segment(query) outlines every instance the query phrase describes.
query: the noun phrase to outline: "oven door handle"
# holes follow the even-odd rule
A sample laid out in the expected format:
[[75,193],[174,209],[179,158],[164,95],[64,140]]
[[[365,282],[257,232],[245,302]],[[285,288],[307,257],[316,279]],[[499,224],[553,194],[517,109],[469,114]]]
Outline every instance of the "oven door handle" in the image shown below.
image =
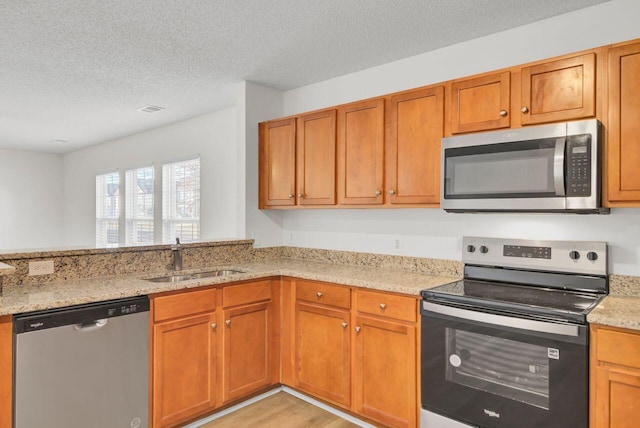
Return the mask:
[[423,301],[422,306],[423,310],[462,319],[480,322],[488,324],[519,329],[523,330],[541,332],[573,337],[578,337],[579,333],[579,329],[577,325],[554,323],[500,315],[483,312],[475,311]]
[[566,138],[558,138],[556,142],[554,154],[554,164],[553,171],[555,192],[557,196],[565,196],[564,162],[565,164],[565,152]]

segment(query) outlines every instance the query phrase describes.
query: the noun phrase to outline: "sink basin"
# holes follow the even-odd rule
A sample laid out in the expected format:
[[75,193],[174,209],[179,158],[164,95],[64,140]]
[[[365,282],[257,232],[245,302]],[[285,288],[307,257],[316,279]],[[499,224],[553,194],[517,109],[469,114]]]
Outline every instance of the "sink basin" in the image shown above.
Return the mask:
[[243,273],[243,271],[228,269],[223,270],[218,270],[202,272],[193,274],[183,275],[182,274],[150,278],[145,280],[152,282],[171,283],[184,281],[188,280],[204,278],[225,276],[234,274]]
[[189,275],[171,275],[173,276],[169,276],[159,277],[147,279],[147,281],[154,282],[170,283],[183,281],[188,280],[193,278]]
[[244,273],[241,271],[228,269],[226,270],[220,270],[210,271],[193,274],[192,273],[192,278],[203,278],[214,277],[225,276],[240,273]]

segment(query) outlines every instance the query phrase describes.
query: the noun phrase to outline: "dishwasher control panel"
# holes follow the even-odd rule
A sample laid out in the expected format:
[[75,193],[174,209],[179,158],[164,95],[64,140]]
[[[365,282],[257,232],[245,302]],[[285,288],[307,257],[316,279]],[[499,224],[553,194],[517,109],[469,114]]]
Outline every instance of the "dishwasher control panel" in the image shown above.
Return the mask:
[[106,319],[116,317],[129,315],[142,312],[148,312],[150,306],[148,296],[141,296],[132,298],[86,304],[21,314],[14,316],[13,325],[14,333],[17,334],[48,329],[68,325],[76,325],[82,328],[94,325],[98,326],[103,325]]

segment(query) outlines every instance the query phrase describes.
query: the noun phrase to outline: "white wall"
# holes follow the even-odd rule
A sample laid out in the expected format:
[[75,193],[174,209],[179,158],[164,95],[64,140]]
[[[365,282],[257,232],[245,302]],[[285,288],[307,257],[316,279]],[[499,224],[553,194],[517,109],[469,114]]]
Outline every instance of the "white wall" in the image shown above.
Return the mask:
[[275,246],[282,245],[283,228],[282,223],[282,212],[270,210],[258,210],[258,123],[274,117],[282,116],[283,106],[283,95],[281,91],[266,87],[250,82],[244,82],[239,85],[236,104],[239,112],[238,128],[239,142],[247,142],[238,150],[244,150],[244,163],[241,158],[240,166],[242,175],[240,180],[244,180],[245,197],[238,202],[244,206],[244,237],[254,239],[254,247]]
[[[388,210],[369,209],[365,210],[304,210],[283,212],[284,244],[301,246],[454,259],[460,259],[462,235],[524,238],[601,240],[610,243],[610,271],[619,274],[640,275],[640,209],[617,209],[607,216],[554,215],[546,214],[448,214],[438,209]],[[640,37],[640,0],[615,0],[589,8],[402,60],[293,90],[284,93],[284,115],[289,115],[429,84],[616,42]],[[395,249],[396,238],[401,243],[400,251]]]
[[63,235],[63,206],[62,173],[63,160],[62,155],[0,149],[0,251],[10,251],[20,249],[41,249],[59,246]]
[[64,217],[66,233],[66,246],[95,247],[95,176],[119,168],[127,169],[163,163],[199,154],[201,165],[201,239],[209,239],[245,237],[238,229],[236,200],[243,192],[237,187],[236,164],[238,146],[236,122],[238,118],[234,107],[173,124],[70,153],[64,156]]

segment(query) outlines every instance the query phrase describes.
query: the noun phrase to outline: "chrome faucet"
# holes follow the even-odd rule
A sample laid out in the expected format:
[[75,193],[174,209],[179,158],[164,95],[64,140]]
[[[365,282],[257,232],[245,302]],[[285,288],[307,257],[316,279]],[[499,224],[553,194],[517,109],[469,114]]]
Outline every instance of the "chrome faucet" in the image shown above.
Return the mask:
[[172,256],[173,262],[172,260],[173,269],[176,271],[182,270],[182,247],[180,243],[180,239],[176,236],[176,243],[172,245],[171,246]]

